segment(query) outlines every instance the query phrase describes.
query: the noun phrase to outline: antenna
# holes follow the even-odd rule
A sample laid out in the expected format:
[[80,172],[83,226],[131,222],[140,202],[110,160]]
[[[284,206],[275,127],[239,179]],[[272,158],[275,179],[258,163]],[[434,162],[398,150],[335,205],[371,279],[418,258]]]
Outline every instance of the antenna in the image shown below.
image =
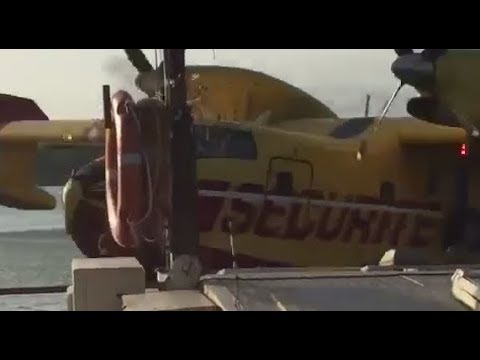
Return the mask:
[[368,117],[370,112],[370,107],[371,95],[369,94],[366,95],[365,113],[365,117]]

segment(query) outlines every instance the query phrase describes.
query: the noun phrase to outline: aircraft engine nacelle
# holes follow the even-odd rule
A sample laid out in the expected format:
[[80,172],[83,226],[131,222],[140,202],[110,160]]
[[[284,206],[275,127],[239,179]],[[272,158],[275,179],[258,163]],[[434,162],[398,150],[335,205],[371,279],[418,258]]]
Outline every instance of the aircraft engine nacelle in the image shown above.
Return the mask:
[[398,59],[392,64],[392,72],[402,82],[413,87],[419,92],[420,97],[409,100],[407,110],[411,116],[440,125],[463,127],[473,135],[480,129],[480,106],[476,97],[480,92],[480,51],[476,50],[428,49],[421,53],[415,53],[411,51],[397,49]]
[[456,113],[459,119],[464,119],[468,124],[473,125],[476,129],[480,129],[480,105],[478,98],[480,91],[480,50],[450,50],[448,55],[438,61],[436,73],[437,80],[436,91],[441,102],[447,107]]

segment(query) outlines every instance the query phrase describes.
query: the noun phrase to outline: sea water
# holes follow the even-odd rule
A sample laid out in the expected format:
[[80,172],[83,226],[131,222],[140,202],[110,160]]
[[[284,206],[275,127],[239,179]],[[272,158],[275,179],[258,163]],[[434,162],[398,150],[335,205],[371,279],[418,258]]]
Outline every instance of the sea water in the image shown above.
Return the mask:
[[[63,211],[61,200],[61,188],[45,188],[57,198],[57,209],[50,211],[25,211],[0,207],[0,288],[63,285],[71,284],[71,269],[70,265],[73,258],[82,256],[73,243],[65,233]],[[27,295],[25,296],[0,296],[0,311],[5,310],[64,310],[66,306],[63,295]]]

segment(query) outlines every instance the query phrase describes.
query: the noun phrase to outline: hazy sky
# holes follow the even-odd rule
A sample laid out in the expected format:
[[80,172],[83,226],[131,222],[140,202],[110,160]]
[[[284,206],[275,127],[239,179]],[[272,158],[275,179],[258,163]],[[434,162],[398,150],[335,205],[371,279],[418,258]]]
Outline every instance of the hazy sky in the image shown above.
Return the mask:
[[[324,49],[278,49],[215,49],[216,59],[214,59],[212,50],[187,50],[187,62],[191,64],[207,64],[232,65],[262,71],[298,86],[324,102],[341,116],[362,115],[366,93],[372,93],[372,111],[379,112],[382,105],[390,96],[397,84],[396,80],[390,72],[390,66],[396,56],[393,50],[339,49],[332,50]],[[0,50],[0,66],[1,92],[33,98],[51,118],[62,119],[102,117],[102,84],[110,84],[114,90],[121,88],[134,91],[133,80],[136,73],[121,49],[76,49],[34,50]],[[407,98],[416,95],[412,90],[404,90],[392,110],[391,115],[404,115],[405,102]],[[150,49],[144,50],[153,63],[154,51]]]

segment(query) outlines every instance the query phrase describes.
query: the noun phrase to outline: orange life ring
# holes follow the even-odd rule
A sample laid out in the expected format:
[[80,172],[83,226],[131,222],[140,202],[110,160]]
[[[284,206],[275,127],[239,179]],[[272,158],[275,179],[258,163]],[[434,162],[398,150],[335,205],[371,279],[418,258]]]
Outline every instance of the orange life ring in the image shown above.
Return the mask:
[[113,238],[117,244],[124,248],[135,248],[138,244],[137,237],[130,224],[137,222],[143,217],[146,210],[145,197],[138,194],[145,194],[146,190],[144,175],[144,158],[142,150],[140,125],[134,110],[135,103],[133,99],[127,92],[120,91],[112,97],[112,116],[113,120],[112,129],[107,129],[105,142],[106,199],[108,221]]

